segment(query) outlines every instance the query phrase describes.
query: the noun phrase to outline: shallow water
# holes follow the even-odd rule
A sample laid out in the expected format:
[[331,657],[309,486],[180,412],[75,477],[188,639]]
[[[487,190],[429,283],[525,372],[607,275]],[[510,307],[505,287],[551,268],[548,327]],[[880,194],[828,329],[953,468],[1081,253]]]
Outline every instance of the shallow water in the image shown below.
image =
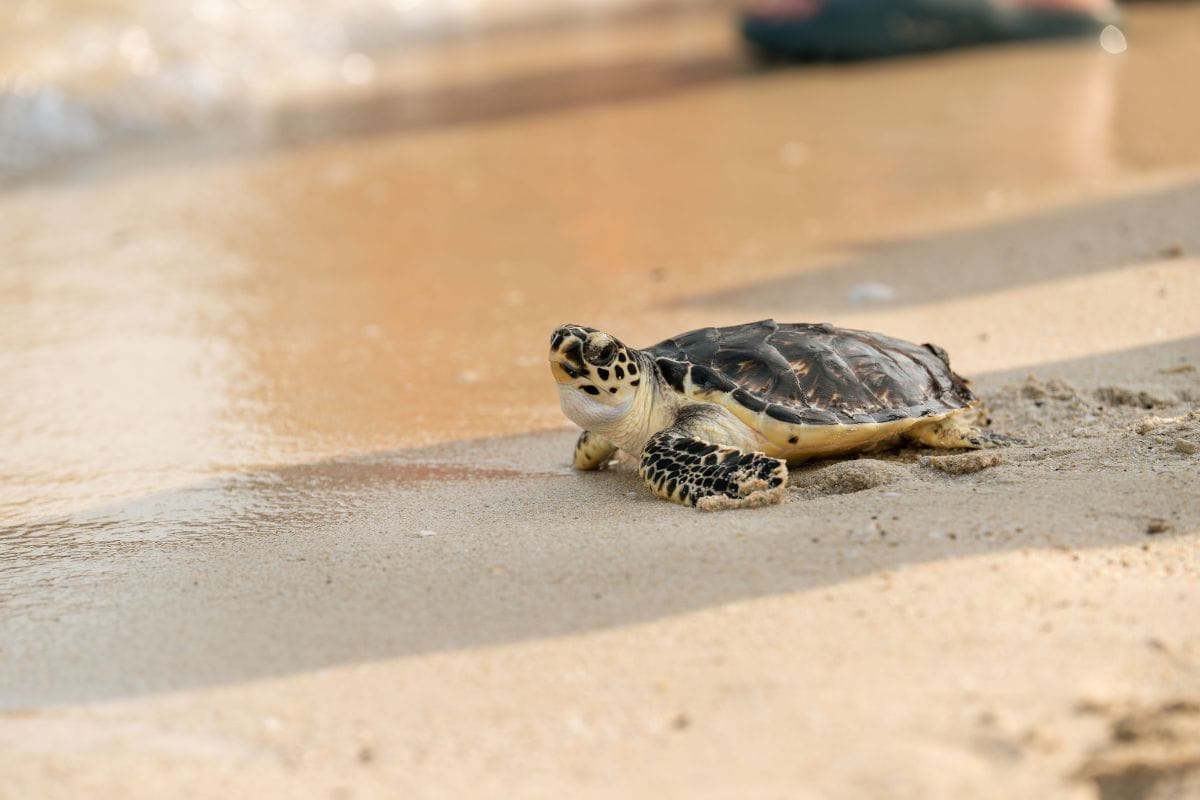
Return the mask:
[[[219,136],[169,138],[31,175],[0,192],[0,509],[10,543],[40,521],[70,527],[99,507],[120,527],[124,500],[232,474],[335,457],[562,426],[544,357],[549,330],[565,320],[603,326],[639,345],[689,327],[775,314],[801,319],[829,315],[828,305],[799,299],[696,303],[689,300],[833,265],[862,248],[960,225],[983,225],[1193,172],[1200,165],[1198,8],[1181,6],[1131,10],[1128,52],[1114,57],[1092,42],[1004,48],[882,63],[760,72],[750,68],[722,12],[638,19],[596,29],[538,30],[375,53],[371,85],[275,97],[254,125],[226,127],[203,118]],[[1006,367],[970,331],[941,337],[965,371]],[[878,275],[907,304],[905,275]],[[893,332],[918,338],[937,325],[932,311],[927,325]],[[208,510],[207,525],[229,521],[224,506]]]
[[683,14],[715,5],[711,0],[578,0],[568,5],[548,0],[499,0],[440,2],[405,0],[307,0],[280,5],[254,0],[193,0],[165,3],[154,0],[15,0],[0,10],[0,180],[17,178],[72,156],[86,155],[130,141],[146,141],[228,127],[243,136],[269,126],[272,110],[285,103],[308,103],[315,95],[370,94],[381,81],[395,81],[400,74],[421,85],[445,72],[445,65],[425,68],[425,49],[443,49],[446,42],[509,35],[514,31],[580,27],[580,21],[609,24],[628,18]]

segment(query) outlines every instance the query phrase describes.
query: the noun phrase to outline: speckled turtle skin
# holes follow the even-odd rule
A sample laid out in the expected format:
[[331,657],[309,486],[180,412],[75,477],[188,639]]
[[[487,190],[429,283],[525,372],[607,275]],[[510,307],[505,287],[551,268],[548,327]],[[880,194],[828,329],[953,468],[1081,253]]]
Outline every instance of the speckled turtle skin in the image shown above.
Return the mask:
[[782,500],[789,463],[871,449],[908,440],[935,447],[992,447],[1018,442],[974,425],[980,407],[964,379],[951,370],[946,352],[933,344],[919,345],[877,333],[816,324],[764,320],[735,326],[703,328],[678,335],[637,351],[604,332],[578,325],[559,326],[551,337],[550,362],[564,412],[585,430],[576,446],[574,465],[580,469],[602,469],[619,448],[639,460],[639,473],[656,496],[686,505],[709,509],[762,505]]

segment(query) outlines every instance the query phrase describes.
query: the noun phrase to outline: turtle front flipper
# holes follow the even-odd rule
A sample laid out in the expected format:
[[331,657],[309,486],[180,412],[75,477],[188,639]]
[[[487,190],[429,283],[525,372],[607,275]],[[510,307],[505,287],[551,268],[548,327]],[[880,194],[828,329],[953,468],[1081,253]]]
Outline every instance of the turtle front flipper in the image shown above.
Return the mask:
[[651,437],[644,450],[638,472],[657,497],[706,510],[718,510],[775,504],[782,500],[788,475],[786,462],[755,452],[748,452],[694,438],[679,428],[668,428]]
[[573,465],[576,470],[594,470],[603,468],[614,456],[618,447],[603,437],[585,430],[578,439],[574,450]]

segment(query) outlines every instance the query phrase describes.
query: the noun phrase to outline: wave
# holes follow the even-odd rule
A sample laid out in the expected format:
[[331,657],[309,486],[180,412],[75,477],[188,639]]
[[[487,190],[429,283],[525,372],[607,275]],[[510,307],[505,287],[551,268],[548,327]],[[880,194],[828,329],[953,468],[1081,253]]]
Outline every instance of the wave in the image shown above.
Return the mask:
[[0,179],[26,174],[117,143],[203,131],[218,126],[252,130],[279,104],[312,94],[326,97],[373,84],[378,56],[404,47],[477,34],[714,5],[713,0],[313,0],[277,4],[268,0],[200,0],[168,4],[153,0],[38,0],[24,3],[14,17],[0,25]]

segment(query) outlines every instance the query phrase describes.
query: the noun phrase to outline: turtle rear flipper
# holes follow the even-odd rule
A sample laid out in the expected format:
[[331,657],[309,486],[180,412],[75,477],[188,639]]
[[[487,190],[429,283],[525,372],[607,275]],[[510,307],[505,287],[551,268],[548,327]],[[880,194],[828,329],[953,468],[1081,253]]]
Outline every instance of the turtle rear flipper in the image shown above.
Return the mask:
[[985,428],[973,426],[961,415],[954,415],[943,419],[914,426],[904,434],[906,438],[926,446],[947,449],[961,448],[974,449],[1029,445],[1029,441],[1000,434]]
[[616,445],[604,438],[590,431],[584,430],[578,439],[574,450],[573,463],[574,468],[580,470],[592,470],[603,469],[613,457],[618,449]]
[[788,475],[786,462],[757,453],[711,443],[694,437],[682,428],[672,427],[661,431],[650,439],[643,452],[638,472],[657,497],[704,510],[717,510],[774,504],[782,500]]

